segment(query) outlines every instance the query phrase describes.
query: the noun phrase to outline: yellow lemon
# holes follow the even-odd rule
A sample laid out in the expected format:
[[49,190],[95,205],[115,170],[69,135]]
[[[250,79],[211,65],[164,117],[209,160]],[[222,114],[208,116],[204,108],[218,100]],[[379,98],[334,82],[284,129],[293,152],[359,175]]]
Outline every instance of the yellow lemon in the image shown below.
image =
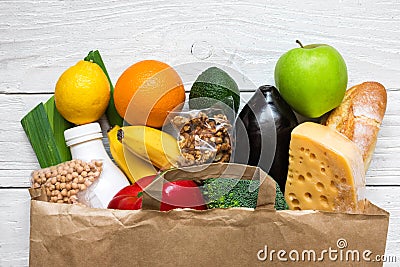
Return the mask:
[[110,88],[108,80],[101,68],[97,64],[90,62],[81,60],[75,65],[67,69],[60,77],[55,88],[55,100],[56,108],[65,119],[75,124],[84,124],[96,121],[103,115],[108,105],[110,98]]

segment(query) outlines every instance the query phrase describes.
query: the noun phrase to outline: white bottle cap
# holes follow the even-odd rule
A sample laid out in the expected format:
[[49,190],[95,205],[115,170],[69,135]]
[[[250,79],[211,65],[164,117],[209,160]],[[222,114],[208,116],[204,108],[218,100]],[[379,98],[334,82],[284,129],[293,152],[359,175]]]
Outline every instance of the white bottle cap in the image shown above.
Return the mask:
[[64,136],[66,143],[67,146],[69,147],[73,145],[91,140],[101,138],[103,137],[99,123],[95,123],[85,124],[68,129],[64,131]]

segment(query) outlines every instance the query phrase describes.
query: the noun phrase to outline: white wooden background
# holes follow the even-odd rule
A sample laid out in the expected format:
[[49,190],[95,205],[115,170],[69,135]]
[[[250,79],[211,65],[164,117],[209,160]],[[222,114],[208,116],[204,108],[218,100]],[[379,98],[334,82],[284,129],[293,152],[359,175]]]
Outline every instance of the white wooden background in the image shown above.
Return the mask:
[[[65,69],[84,57],[91,49],[99,49],[114,82],[127,66],[144,59],[157,59],[175,66],[185,63],[200,62],[223,64],[240,72],[258,86],[273,83],[273,72],[275,63],[281,54],[296,46],[295,40],[300,39],[304,43],[327,43],[337,48],[346,60],[349,74],[349,86],[368,80],[379,81],[388,88],[388,106],[375,153],[367,178],[369,199],[391,213],[386,255],[398,256],[398,263],[385,266],[400,266],[400,179],[399,175],[400,129],[400,0],[373,1],[367,0],[309,1],[235,0],[225,1],[111,0],[102,2],[93,0],[72,1],[48,0],[0,0],[0,148],[0,266],[28,266],[29,234],[29,196],[27,190],[30,172],[38,167],[34,154],[20,125],[20,119],[36,104],[49,98],[59,76]],[[243,97],[247,98],[252,94],[246,93]]]

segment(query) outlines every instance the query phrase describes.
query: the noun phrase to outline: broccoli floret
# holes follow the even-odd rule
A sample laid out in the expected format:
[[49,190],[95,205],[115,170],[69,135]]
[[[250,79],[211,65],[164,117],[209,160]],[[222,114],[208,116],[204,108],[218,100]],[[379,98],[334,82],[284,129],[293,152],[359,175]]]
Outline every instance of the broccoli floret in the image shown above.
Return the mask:
[[257,189],[260,181],[247,180],[243,180],[224,178],[216,179],[212,178],[204,181],[202,192],[208,207],[209,208],[221,208],[238,207],[242,207],[255,208],[257,203],[258,190],[253,190],[251,193],[251,189]]
[[[211,178],[206,180],[205,180],[201,189],[208,208],[221,208],[240,207],[255,208],[257,204],[259,181],[253,180],[243,180],[224,178],[217,179]],[[278,210],[289,209],[281,191],[278,184],[276,184],[276,198],[275,209]]]
[[284,195],[280,189],[279,185],[280,184],[276,183],[276,192],[275,205],[275,209],[278,210],[288,210],[289,208],[289,207],[285,199]]

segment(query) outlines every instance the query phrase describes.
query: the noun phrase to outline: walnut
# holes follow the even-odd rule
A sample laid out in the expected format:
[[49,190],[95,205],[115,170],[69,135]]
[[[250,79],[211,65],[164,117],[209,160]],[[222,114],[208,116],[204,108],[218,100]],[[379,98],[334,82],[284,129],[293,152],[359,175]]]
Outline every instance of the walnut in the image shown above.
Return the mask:
[[229,162],[232,151],[230,140],[229,131],[232,127],[226,116],[223,114],[217,114],[210,118],[205,112],[200,112],[195,116],[191,116],[189,119],[182,116],[175,116],[171,122],[180,130],[179,134],[180,134],[178,143],[183,157],[178,161],[179,166],[185,166],[196,165],[214,162]]

